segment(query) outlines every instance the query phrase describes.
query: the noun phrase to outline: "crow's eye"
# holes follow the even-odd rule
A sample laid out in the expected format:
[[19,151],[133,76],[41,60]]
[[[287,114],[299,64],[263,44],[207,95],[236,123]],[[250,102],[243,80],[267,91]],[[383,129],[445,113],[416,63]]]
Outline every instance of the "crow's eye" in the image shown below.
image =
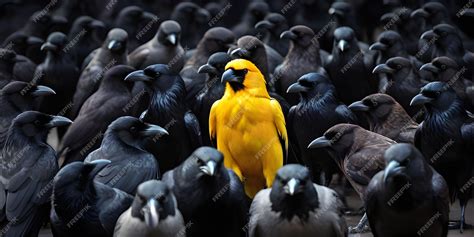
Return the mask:
[[403,67],[401,65],[396,65],[398,66],[395,68],[400,69]]
[[136,132],[137,130],[138,129],[134,126],[133,125],[130,129],[131,132]]
[[446,65],[441,65],[441,69],[444,70],[446,69]]
[[34,125],[39,126],[41,124],[39,120],[35,120],[34,123]]

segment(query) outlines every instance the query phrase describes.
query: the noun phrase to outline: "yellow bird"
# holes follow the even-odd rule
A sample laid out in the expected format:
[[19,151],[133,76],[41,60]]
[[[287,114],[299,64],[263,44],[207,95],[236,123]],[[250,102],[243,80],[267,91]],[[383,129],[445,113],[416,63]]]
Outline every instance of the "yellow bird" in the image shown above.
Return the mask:
[[222,76],[222,82],[227,84],[223,97],[214,103],[211,109],[209,120],[209,130],[211,139],[217,144],[217,149],[224,154],[224,165],[235,172],[244,183],[245,191],[248,196],[253,198],[257,192],[266,187],[271,187],[277,170],[283,165],[283,161],[287,154],[288,142],[284,116],[279,103],[270,97],[266,89],[266,83],[264,77],[260,71],[252,62],[242,59],[236,59],[229,62],[226,66],[226,70]]

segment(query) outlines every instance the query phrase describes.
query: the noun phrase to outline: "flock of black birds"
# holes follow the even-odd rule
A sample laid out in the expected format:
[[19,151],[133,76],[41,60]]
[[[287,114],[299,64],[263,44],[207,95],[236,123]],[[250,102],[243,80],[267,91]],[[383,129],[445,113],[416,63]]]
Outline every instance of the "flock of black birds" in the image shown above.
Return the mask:
[[[47,225],[55,236],[256,236],[343,236],[370,231],[377,237],[448,236],[448,229],[472,229],[465,219],[467,204],[473,193],[474,175],[474,12],[471,1],[454,0],[422,1],[408,0],[368,1],[224,0],[220,1],[80,0],[6,0],[0,2],[0,146],[0,235],[10,237],[35,236]],[[276,174],[273,186],[259,192],[253,199],[244,192],[243,181],[224,162],[225,158],[209,137],[209,116],[212,105],[223,96],[226,86],[221,80],[227,63],[239,58],[253,62],[263,75],[269,95],[278,101],[285,117],[289,140],[288,157]],[[360,211],[363,216],[358,226],[348,228],[344,216],[348,209],[345,197],[349,194],[346,187],[352,187],[364,203]],[[449,220],[450,206],[458,199],[462,213],[459,220]]]

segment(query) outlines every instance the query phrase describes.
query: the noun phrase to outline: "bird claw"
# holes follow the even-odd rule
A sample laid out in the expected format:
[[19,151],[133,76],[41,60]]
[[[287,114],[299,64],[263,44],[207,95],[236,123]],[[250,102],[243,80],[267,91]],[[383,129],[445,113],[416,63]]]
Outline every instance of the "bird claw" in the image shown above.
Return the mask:
[[358,225],[354,227],[349,227],[348,230],[350,234],[359,234],[366,233],[371,231],[369,226],[366,224],[364,225]]

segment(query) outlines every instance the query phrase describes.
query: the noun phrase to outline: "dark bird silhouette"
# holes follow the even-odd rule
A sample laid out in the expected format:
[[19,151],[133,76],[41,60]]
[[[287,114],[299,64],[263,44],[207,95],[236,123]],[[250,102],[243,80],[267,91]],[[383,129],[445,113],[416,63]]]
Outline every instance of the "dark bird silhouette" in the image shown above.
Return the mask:
[[200,75],[197,71],[201,65],[206,64],[209,57],[213,54],[217,52],[226,52],[232,46],[235,41],[235,37],[234,33],[226,28],[222,27],[214,27],[207,31],[199,42],[191,57],[187,60],[183,70],[179,73],[185,82],[188,91],[191,91],[190,84],[194,84],[192,80],[197,80],[203,83],[206,77],[202,74]]
[[381,74],[385,75],[387,80],[384,82],[380,81],[381,92],[385,93],[393,97],[407,112],[411,116],[416,116],[415,120],[420,121],[423,117],[418,115],[422,109],[422,106],[410,106],[411,97],[412,99],[426,83],[423,81],[415,70],[413,63],[409,59],[402,57],[394,57],[389,59],[385,62],[376,66],[373,71],[374,74]]
[[123,82],[125,77],[135,69],[124,65],[120,65],[112,68],[105,74],[100,86],[98,90],[87,99],[79,112],[74,124],[68,128],[63,138],[60,154],[64,155],[64,162],[63,166],[74,161],[83,161],[88,154],[96,149],[100,146],[104,133],[108,125],[117,118],[125,115],[130,114],[130,109],[133,103],[133,97],[131,93],[131,83]]
[[159,161],[161,174],[177,166],[191,154],[193,150],[201,145],[201,139],[199,123],[195,115],[188,110],[185,104],[186,93],[184,83],[181,77],[170,70],[167,65],[159,64],[148,66],[143,70],[136,71],[128,75],[125,79],[127,81],[143,81],[146,85],[145,89],[151,97],[147,111],[143,116],[143,121],[148,123],[155,124],[164,128],[170,133],[166,136],[161,136],[150,139],[147,147],[155,156]]
[[13,81],[6,85],[0,92],[0,107],[2,108],[2,112],[0,115],[0,147],[3,148],[4,144],[7,134],[9,128],[14,118],[21,113],[27,111],[35,109],[36,105],[34,102],[44,96],[50,95],[54,95],[55,93],[51,88],[43,86],[34,86],[29,84],[25,82],[17,81]]
[[[354,111],[359,111],[363,113],[368,121],[370,131],[374,132],[389,138],[397,142],[414,144],[414,138],[418,125],[407,113],[397,101],[389,95],[385,94],[372,94],[359,101],[352,103],[348,108]],[[422,110],[419,110],[420,114],[424,114]]]
[[310,72],[316,72],[327,76],[327,72],[322,66],[322,62],[320,52],[319,43],[315,36],[314,32],[306,26],[299,25],[293,27],[289,30],[282,33],[281,38],[290,40],[290,49],[283,62],[275,69],[274,76],[276,92],[283,96],[289,104],[294,105],[298,103],[298,95],[285,93],[290,85],[296,82],[303,75]]
[[[347,124],[338,124],[327,130],[324,135],[314,140],[309,144],[308,148],[323,148],[327,150],[331,156],[336,162],[344,174],[347,179],[358,194],[361,199],[365,200],[366,189],[373,176],[385,168],[383,156],[385,151],[396,142],[386,137],[364,129],[357,125]],[[353,228],[351,226],[351,232],[362,232],[366,228],[367,222],[367,218],[365,213],[357,226]]]
[[409,59],[412,64],[414,69],[418,70],[422,65],[422,64],[417,58],[410,55],[405,46],[405,42],[403,40],[402,36],[396,31],[389,30],[381,33],[378,37],[376,42],[370,45],[369,49],[377,51],[378,53],[376,57],[376,64],[380,64],[384,63],[389,59],[395,57],[403,57]]
[[71,46],[68,42],[65,34],[58,32],[54,32],[48,36],[47,42],[42,45],[41,49],[46,51],[47,55],[44,61],[36,67],[35,78],[33,78],[32,82],[50,87],[56,92],[56,95],[45,98],[40,105],[39,111],[49,114],[57,114],[71,106],[72,99],[80,73],[70,54],[67,53]]
[[51,128],[70,124],[72,121],[64,117],[47,115],[36,111],[26,111],[17,116],[13,121],[9,129],[2,152],[2,158],[0,162],[0,204],[1,208],[0,215],[2,221],[7,222],[8,228],[4,227],[4,236],[12,237],[29,236],[37,236],[44,221],[46,220],[49,208],[49,201],[51,190],[50,183],[58,170],[57,158],[54,149],[46,143],[46,138],[48,133]]
[[106,26],[104,23],[89,16],[81,16],[75,20],[68,34],[68,42],[75,42],[75,44],[71,50],[75,61],[78,67],[82,67],[81,66],[84,60],[90,53],[101,45],[104,39],[105,34],[106,30]]
[[183,218],[180,212],[177,208],[177,201],[170,187],[158,180],[151,180],[143,183],[138,186],[137,193],[130,208],[121,215],[117,221],[114,232],[114,236],[119,237],[146,236],[185,236],[186,230]]
[[224,158],[222,153],[211,147],[200,147],[190,157],[179,166],[163,175],[163,180],[173,191],[177,199],[178,205],[186,223],[192,222],[193,224],[186,231],[186,236],[245,236],[243,228],[247,222],[248,205],[243,186],[238,177],[232,170],[225,168],[223,162]]
[[44,42],[42,39],[34,36],[29,36],[19,30],[18,32],[13,33],[4,40],[2,44],[2,48],[10,48],[16,53],[27,57],[32,60],[36,65],[42,62],[45,56],[45,54],[40,50],[41,46]]
[[300,165],[294,164],[290,164],[279,169],[272,187],[261,191],[254,198],[250,211],[250,215],[249,227],[250,237],[263,236],[273,236],[280,237],[292,235],[299,236],[314,236],[343,237],[348,236],[346,223],[343,214],[343,205],[336,192],[326,187],[315,184],[311,181],[311,174],[308,169]]
[[419,69],[422,71],[426,71],[432,74],[432,81],[438,81],[447,83],[450,87],[454,89],[459,98],[463,100],[467,109],[474,111],[474,104],[471,98],[466,93],[466,89],[470,86],[472,86],[472,82],[465,78],[467,67],[461,67],[456,63],[454,59],[444,56],[440,57],[434,58],[431,62],[424,65]]
[[460,98],[456,94],[449,84],[442,82],[432,82],[423,87],[419,95],[415,96],[412,101],[413,106],[423,104],[427,110],[425,119],[415,134],[415,145],[432,166],[441,174],[448,184],[451,201],[454,201],[456,197],[459,199],[461,208],[461,218],[458,226],[462,232],[465,226],[465,211],[467,203],[472,195],[471,191],[472,187],[465,185],[472,176],[473,164],[472,154],[474,153],[473,149],[474,133],[474,120],[468,116],[465,106]]
[[209,20],[210,20],[210,16],[209,12],[205,9],[200,7],[196,4],[192,2],[180,2],[174,9],[169,19],[176,21],[181,25],[182,29],[182,44],[187,48],[195,48],[198,43],[210,25]]
[[98,173],[94,180],[105,184],[111,187],[119,189],[135,196],[138,185],[148,180],[159,178],[159,173],[158,164],[153,155],[145,150],[146,142],[146,138],[152,138],[158,136],[168,135],[167,131],[158,126],[144,123],[137,118],[128,116],[124,116],[117,119],[109,125],[105,133],[100,148],[90,153],[85,160],[85,162],[91,162],[95,160],[109,160],[112,162]]
[[328,129],[337,124],[342,123],[355,123],[357,119],[347,107],[338,100],[335,89],[330,80],[327,76],[317,73],[309,73],[304,75],[288,88],[287,93],[299,94],[300,98],[300,102],[291,108],[287,118],[287,126],[290,142],[296,145],[300,154],[302,159],[302,163],[308,167],[312,174],[313,182],[323,185],[328,186],[334,173],[338,172],[339,169],[334,161],[325,150],[315,149],[307,149],[308,144],[316,137],[322,136]]
[[264,32],[264,37],[263,35],[262,41],[267,45],[276,50],[280,55],[285,56],[288,52],[289,46],[287,40],[280,40],[280,36],[283,32],[289,28],[286,18],[282,15],[277,13],[269,13],[264,20],[258,22],[255,26],[256,29]]
[[127,58],[127,49],[128,35],[124,30],[117,28],[113,28],[108,34],[106,39],[100,48],[95,51],[91,59],[82,72],[79,78],[73,98],[73,104],[69,114],[71,118],[75,118],[85,101],[98,89],[104,75],[109,69],[116,65],[125,65],[128,63]]
[[[264,44],[259,38],[253,36],[247,35],[238,39],[236,48],[230,51],[230,54],[235,58],[241,58],[246,59],[255,63],[265,78],[268,84],[271,78],[271,74],[275,71],[275,68],[283,62],[283,56],[279,55],[277,51]],[[268,85],[269,86],[271,87],[273,85]]]
[[0,56],[1,54],[0,61],[0,89],[2,88],[12,81],[16,79],[14,75],[13,76],[13,71],[14,67],[17,62],[17,56],[15,52],[11,50],[5,49],[0,49]]
[[107,160],[97,160],[90,163],[74,162],[62,168],[54,178],[53,186],[52,207],[50,217],[53,234],[59,236],[66,236],[77,237],[86,235],[93,237],[113,236],[114,228],[117,220],[122,213],[129,208],[133,201],[133,197],[122,191],[110,187],[101,183],[94,181],[94,177],[111,162]]
[[129,61],[129,65],[137,69],[143,69],[154,64],[168,64],[169,68],[178,73],[183,68],[184,62],[184,56],[185,52],[180,43],[181,35],[182,31],[180,26],[177,22],[169,20],[162,23],[155,36],[148,42],[134,50],[128,57]]
[[245,35],[251,35],[256,36],[259,31],[253,27],[260,21],[264,20],[270,9],[268,5],[265,1],[254,1],[249,3],[238,24],[233,27],[232,30],[238,38]]
[[[361,99],[370,94],[374,93],[377,87],[377,84],[374,77],[371,72],[374,66],[374,60],[372,56],[362,51],[361,50],[354,32],[350,27],[339,27],[334,32],[334,40],[332,53],[325,68],[334,84],[340,98],[345,104],[349,104],[353,102]],[[353,89],[357,87],[357,91]]]
[[380,18],[380,23],[385,30],[390,30],[396,32],[400,35],[405,47],[406,51],[411,55],[415,55],[418,50],[418,40],[421,35],[424,31],[422,27],[420,27],[423,23],[423,19],[419,17],[410,17],[413,11],[406,7],[397,7],[390,12],[383,14]]
[[198,119],[201,130],[202,139],[203,145],[211,146],[211,141],[209,135],[209,116],[211,108],[214,102],[222,98],[225,89],[225,85],[221,81],[221,77],[225,70],[225,65],[233,59],[225,52],[217,52],[209,57],[208,62],[199,68],[198,73],[203,73],[207,74],[206,81],[202,87],[196,87],[200,89],[196,94],[196,99],[192,110]]
[[137,6],[128,6],[123,8],[115,19],[114,24],[113,22],[114,27],[120,28],[124,30],[131,36],[128,43],[127,47],[129,51],[131,51],[144,44],[153,38],[154,34],[157,30],[159,25],[159,18],[155,15],[149,12],[145,11],[141,8]]
[[[386,164],[385,170],[378,173],[371,181],[366,191],[367,192],[365,203],[368,220],[375,237],[384,236],[388,237],[405,236],[413,236],[420,235],[446,237],[448,232],[449,206],[449,198],[448,187],[443,177],[434,170],[425,160],[423,156],[413,145],[405,144],[395,144],[386,151],[384,156]],[[433,219],[433,223],[426,230],[422,228],[426,223]]]
[[464,75],[471,80],[474,80],[474,54],[471,52],[465,49],[464,43],[457,30],[453,26],[446,24],[440,24],[435,26],[432,30],[427,31],[421,36],[421,40],[424,40],[428,42],[432,41],[431,50],[426,50],[428,51],[429,59],[431,60],[437,57],[444,56],[450,57],[455,60],[458,65],[467,69]]

